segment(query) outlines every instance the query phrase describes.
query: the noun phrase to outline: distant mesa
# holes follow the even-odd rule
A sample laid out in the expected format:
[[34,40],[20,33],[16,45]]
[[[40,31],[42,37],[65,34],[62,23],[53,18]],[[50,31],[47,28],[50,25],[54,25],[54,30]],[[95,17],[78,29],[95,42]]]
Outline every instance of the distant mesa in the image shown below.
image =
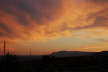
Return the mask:
[[97,52],[87,52],[75,51],[57,51],[59,52],[55,52],[51,54],[52,56],[59,57],[64,57],[77,56],[85,56],[92,55]]
[[101,51],[103,52],[99,52],[94,55],[98,56],[108,56],[108,51]]

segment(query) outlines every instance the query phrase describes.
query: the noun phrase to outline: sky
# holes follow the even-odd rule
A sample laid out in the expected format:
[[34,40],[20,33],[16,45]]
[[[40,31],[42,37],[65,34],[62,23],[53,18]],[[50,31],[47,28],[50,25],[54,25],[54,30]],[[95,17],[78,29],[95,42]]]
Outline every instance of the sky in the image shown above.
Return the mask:
[[96,52],[101,51],[108,50],[108,0],[0,0],[0,54],[4,53],[3,52],[3,40],[6,40],[7,46],[7,52],[13,53],[19,55],[28,55],[30,52],[34,55],[48,54],[57,51],[81,51]]

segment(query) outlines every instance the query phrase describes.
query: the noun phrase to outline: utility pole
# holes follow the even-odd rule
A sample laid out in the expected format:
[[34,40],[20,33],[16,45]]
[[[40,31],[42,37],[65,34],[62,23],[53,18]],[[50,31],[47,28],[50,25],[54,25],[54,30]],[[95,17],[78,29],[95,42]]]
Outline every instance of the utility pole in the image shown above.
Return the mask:
[[4,42],[4,55],[6,55],[6,41],[4,40],[3,44]]

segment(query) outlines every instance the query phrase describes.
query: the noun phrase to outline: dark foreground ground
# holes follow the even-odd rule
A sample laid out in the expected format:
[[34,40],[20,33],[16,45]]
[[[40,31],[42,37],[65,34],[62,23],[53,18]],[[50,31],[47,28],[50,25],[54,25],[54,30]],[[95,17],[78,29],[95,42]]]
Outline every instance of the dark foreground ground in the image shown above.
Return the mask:
[[25,60],[20,60],[18,59],[19,57],[11,55],[8,55],[0,57],[2,58],[0,62],[0,72],[108,72],[108,56],[106,55],[102,55],[101,57],[101,55],[85,56],[67,57],[57,58],[53,56],[41,56],[43,57],[38,59],[36,58]]

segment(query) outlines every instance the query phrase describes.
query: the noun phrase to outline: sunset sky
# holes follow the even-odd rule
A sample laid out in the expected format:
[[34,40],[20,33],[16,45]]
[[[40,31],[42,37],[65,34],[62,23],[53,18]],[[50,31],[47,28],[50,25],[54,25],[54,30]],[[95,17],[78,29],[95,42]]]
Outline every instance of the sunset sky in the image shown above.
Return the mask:
[[38,55],[43,54],[48,54],[57,51],[85,51],[94,52],[108,50],[108,0],[0,0],[0,54],[4,53],[3,52],[3,40],[6,40],[7,44],[7,51],[9,51],[18,55],[25,55],[29,54],[29,50],[31,50],[31,52],[33,55],[38,54]]

